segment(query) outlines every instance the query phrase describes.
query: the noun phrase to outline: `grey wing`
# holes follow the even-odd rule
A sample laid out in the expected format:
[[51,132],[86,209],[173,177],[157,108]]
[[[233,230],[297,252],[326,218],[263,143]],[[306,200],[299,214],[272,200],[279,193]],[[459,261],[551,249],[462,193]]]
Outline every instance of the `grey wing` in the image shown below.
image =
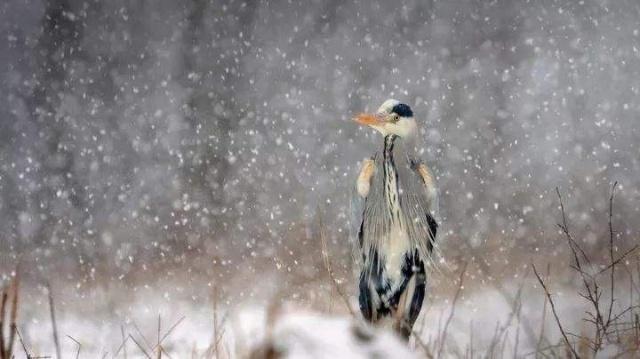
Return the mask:
[[[355,269],[362,267],[363,255],[363,235],[364,215],[367,198],[369,196],[362,196],[357,189],[357,180],[351,188],[350,213],[350,231],[349,235],[353,248],[353,259],[356,264]],[[371,182],[375,176],[375,169],[374,172],[371,176]],[[367,160],[375,160],[376,156],[375,155]]]
[[414,177],[413,175],[414,180],[418,182],[421,189],[425,197],[426,209],[431,216],[435,219],[439,217],[439,199],[438,192],[434,177],[428,166],[422,161],[410,158],[409,160],[410,166],[413,171]]
[[403,187],[406,189],[405,202],[401,204],[411,223],[409,227],[410,235],[423,258],[430,258],[434,248],[438,225],[436,218],[437,206],[437,193],[432,175],[424,163],[407,156],[407,166],[403,168]]
[[360,196],[357,191],[355,186],[353,186],[351,196],[350,209],[351,213],[350,224],[350,238],[353,244],[358,247],[361,247],[362,243],[361,233],[363,222],[364,207],[366,199]]
[[364,219],[365,204],[366,198],[361,197],[358,192],[354,183],[351,190],[350,213],[350,217],[349,238],[351,242],[352,250],[352,258],[353,264],[352,268],[356,277],[359,275],[364,266],[364,262],[362,246],[362,242],[363,238],[362,235]]

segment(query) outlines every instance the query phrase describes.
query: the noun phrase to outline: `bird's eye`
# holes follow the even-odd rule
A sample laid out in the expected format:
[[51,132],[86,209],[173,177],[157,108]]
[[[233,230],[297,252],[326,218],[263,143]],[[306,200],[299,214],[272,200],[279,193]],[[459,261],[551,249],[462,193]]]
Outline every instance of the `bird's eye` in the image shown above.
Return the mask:
[[396,113],[392,113],[390,117],[389,116],[389,121],[393,123],[397,122],[399,119],[399,115]]

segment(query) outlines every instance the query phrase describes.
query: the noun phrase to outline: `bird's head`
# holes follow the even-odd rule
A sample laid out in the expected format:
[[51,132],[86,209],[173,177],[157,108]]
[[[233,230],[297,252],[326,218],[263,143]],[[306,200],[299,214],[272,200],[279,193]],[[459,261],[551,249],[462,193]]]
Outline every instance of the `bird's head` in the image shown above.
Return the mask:
[[391,134],[404,138],[412,136],[417,131],[417,125],[410,106],[393,99],[389,99],[382,104],[374,114],[364,113],[357,115],[354,119],[357,123],[369,126],[377,130],[384,136]]

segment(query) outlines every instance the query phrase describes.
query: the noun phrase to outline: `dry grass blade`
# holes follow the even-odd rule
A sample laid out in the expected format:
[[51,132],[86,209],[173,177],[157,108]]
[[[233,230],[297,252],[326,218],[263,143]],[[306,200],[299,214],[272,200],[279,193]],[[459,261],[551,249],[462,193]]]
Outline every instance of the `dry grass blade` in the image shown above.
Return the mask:
[[158,317],[157,334],[157,340],[156,347],[154,347],[158,349],[157,355],[159,359],[161,359],[162,353],[162,349],[160,345],[160,341],[161,323],[161,316],[159,313]]
[[217,305],[218,307],[217,300],[217,287],[215,287],[214,290],[214,314],[213,312],[214,318],[213,317],[214,323],[214,348],[215,358],[219,358],[219,354],[218,333],[218,310]]
[[218,300],[219,296],[218,292],[218,288],[214,285],[212,294],[213,316],[213,337],[209,346],[206,352],[206,358],[214,357],[215,358],[220,358],[220,350],[219,346],[222,339],[224,337],[225,331],[223,327],[227,317],[227,313],[220,320],[219,317]]
[[431,351],[426,343],[424,343],[420,336],[420,334],[414,331],[413,332],[414,338],[416,343],[419,345],[424,352],[426,357],[430,359],[433,359],[434,357]]
[[47,290],[51,322],[53,335],[54,344],[56,352],[57,358],[61,358],[61,353],[56,320],[54,300],[51,287],[49,282],[47,282],[46,285]]
[[441,359],[442,353],[446,340],[449,325],[453,317],[454,317],[456,305],[460,295],[463,288],[463,282],[467,267],[468,263],[464,261],[463,267],[460,274],[458,284],[452,303],[451,310],[447,319],[445,322],[441,337],[439,341],[438,351],[436,357]]
[[138,341],[136,341],[134,337],[129,334],[129,338],[131,338],[131,339],[145,356],[149,359],[153,359],[152,358],[149,354],[142,346]]
[[[125,334],[124,327],[122,324],[120,327],[121,331],[121,335],[123,352],[124,358],[126,359],[128,358],[126,344],[126,338]],[[116,352],[116,354],[114,356],[118,354]],[[118,351],[119,353],[119,350]]]
[[[17,317],[19,298],[19,278],[18,274],[19,268],[16,268],[16,275],[7,287],[3,287],[0,300],[0,359],[8,359],[13,358],[13,345],[15,341],[17,326]],[[5,333],[5,329],[8,329],[8,333]]]
[[162,337],[159,336],[160,330],[161,329],[158,329],[158,333],[159,339],[158,344],[154,347],[152,348],[152,352],[153,351],[159,347],[164,341],[175,329],[175,328],[187,317],[183,316],[175,322],[165,333]]
[[[541,322],[539,335],[538,338],[536,345],[536,353],[542,353],[541,348],[544,340],[545,342],[545,339],[548,344],[549,342],[545,337],[544,332],[546,320],[547,306],[548,301],[546,295],[544,298],[542,318]],[[550,277],[551,264],[549,263],[547,264],[546,273],[546,277]]]
[[115,353],[114,352],[114,357],[118,357],[117,356],[123,348],[124,350],[124,357],[127,358],[126,346],[126,342],[131,336],[129,335],[125,337],[124,334],[124,329],[121,325],[121,329],[122,341],[120,345],[117,349]]
[[13,346],[15,342],[15,337],[17,333],[17,317],[19,298],[19,286],[20,282],[19,273],[19,269],[20,268],[16,267],[16,274],[13,280],[12,291],[11,309],[10,320],[10,329],[8,345],[7,351],[8,359],[13,351]]
[[342,299],[350,314],[354,317],[356,317],[355,312],[351,306],[348,296],[343,290],[339,283],[333,270],[332,265],[329,254],[325,236],[325,230],[321,212],[320,208],[317,209],[320,234],[320,238],[322,247],[322,251],[323,261],[326,269],[335,288],[339,295]]
[[580,357],[571,344],[557,314],[554,303],[551,297],[551,295],[541,277],[537,271],[535,265],[531,264],[535,275],[542,287],[548,300],[552,310],[555,320],[564,340],[567,347],[571,352],[575,358],[579,359]]
[[[159,346],[159,351],[165,355],[170,359],[173,359],[171,355],[161,346],[163,345]],[[160,353],[159,355],[159,359],[161,357]]]
[[76,343],[77,347],[76,357],[74,358],[78,359],[80,354],[82,345],[81,344],[80,342],[71,336],[69,335],[65,335],[74,342]]
[[[518,288],[517,292],[511,303],[511,310],[507,319],[504,324],[500,325],[500,321],[498,324],[497,330],[489,346],[488,355],[493,356],[495,348],[499,346],[501,342],[504,347],[508,332],[515,316],[519,322],[519,315],[522,305],[522,294],[525,280],[528,276],[528,271],[523,275],[523,280]],[[504,350],[501,350],[500,353],[504,353]],[[518,331],[520,327],[518,323]]]
[[[514,295],[509,289],[505,287],[504,283],[497,281],[492,283],[494,287],[497,291],[504,299],[508,303],[515,303],[516,299]],[[520,324],[530,342],[532,343],[536,343],[538,337],[535,330],[528,321],[522,321]],[[489,265],[483,259],[474,261],[474,262],[479,268],[486,276],[492,276],[491,271]]]
[[209,346],[206,353],[206,358],[210,358],[212,355],[216,358],[219,358],[219,349],[217,340],[219,331],[218,314],[218,288],[214,284],[212,292],[212,298],[213,320],[213,337]]
[[474,356],[474,347],[473,324],[473,320],[470,320],[469,327],[469,344],[468,353],[470,358],[473,358]]
[[27,359],[33,359],[26,346],[20,333],[16,328],[15,332],[16,332],[22,347],[24,352]]
[[5,326],[6,304],[8,299],[8,295],[5,288],[3,286],[0,301],[0,359],[8,359],[8,355],[5,346],[5,335],[4,330]]
[[518,349],[520,337],[520,328],[522,309],[522,304],[521,297],[519,303],[517,310],[516,319],[516,334],[514,347],[513,351],[514,357],[514,359],[517,359],[518,355]]
[[[143,334],[137,325],[135,321],[132,322],[134,328],[139,336],[140,336],[146,345],[148,350],[149,349],[152,353],[154,351],[155,347],[152,347],[149,342]],[[134,339],[133,336],[132,339]]]
[[162,337],[160,341],[162,343],[175,329],[186,317],[187,316],[182,316],[181,318],[176,321]]

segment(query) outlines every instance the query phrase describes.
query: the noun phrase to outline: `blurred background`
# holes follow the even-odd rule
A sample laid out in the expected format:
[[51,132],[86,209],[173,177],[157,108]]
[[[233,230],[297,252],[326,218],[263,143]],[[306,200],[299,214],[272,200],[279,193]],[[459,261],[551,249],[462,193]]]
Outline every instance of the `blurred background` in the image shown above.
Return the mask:
[[260,292],[292,287],[295,296],[314,299],[318,291],[299,289],[322,274],[316,214],[322,212],[333,260],[345,281],[350,282],[349,203],[359,162],[381,145],[379,136],[350,122],[353,113],[375,109],[388,97],[411,104],[421,127],[422,155],[438,177],[442,225],[439,234],[441,257],[455,267],[458,261],[482,262],[477,265],[498,272],[536,260],[567,262],[558,228],[559,202],[554,188],[561,189],[572,228],[586,249],[597,254],[606,245],[608,200],[613,181],[620,181],[614,219],[622,240],[634,241],[638,234],[640,166],[640,3],[634,0],[536,1],[275,1],[157,0],[4,0],[0,5],[0,268],[3,280],[13,276],[17,262],[37,292],[45,280],[74,288],[62,297],[84,296],[102,287],[108,294],[114,285],[129,289],[158,280],[197,303],[208,301],[208,286],[215,282],[222,292],[243,298],[260,298]]

